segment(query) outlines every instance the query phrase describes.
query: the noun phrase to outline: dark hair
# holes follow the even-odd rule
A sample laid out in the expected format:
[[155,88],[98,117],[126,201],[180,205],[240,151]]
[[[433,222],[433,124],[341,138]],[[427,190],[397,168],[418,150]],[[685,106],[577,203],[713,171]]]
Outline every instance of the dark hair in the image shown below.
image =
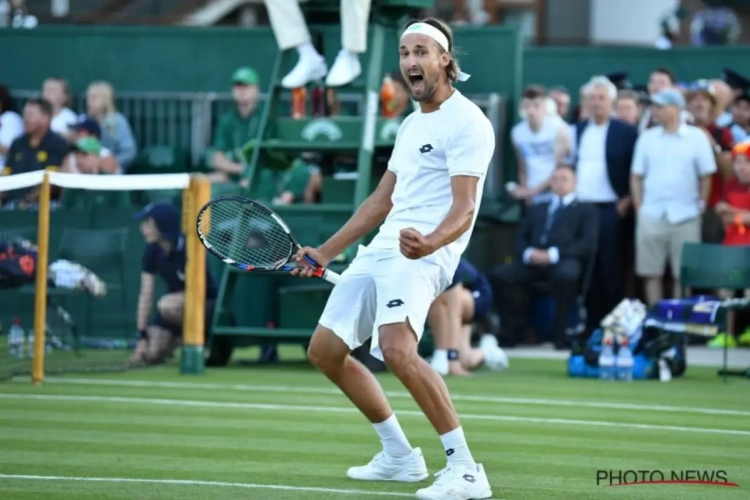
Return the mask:
[[[446,67],[446,71],[449,81],[454,83],[458,81],[458,77],[460,70],[456,56],[456,51],[454,46],[452,30],[446,23],[438,19],[429,17],[421,20],[413,19],[406,24],[405,29],[414,24],[421,23],[427,24],[437,29],[445,35],[448,41],[448,53],[450,57],[450,64]],[[443,52],[446,51],[438,44],[439,49]]]
[[0,113],[4,112],[9,111],[15,112],[16,110],[13,99],[11,95],[10,91],[5,85],[0,85]]
[[662,74],[668,77],[670,81],[671,84],[674,84],[676,82],[676,78],[674,73],[672,71],[665,67],[657,67],[652,71],[652,75],[654,73]]
[[524,90],[522,94],[522,99],[534,99],[546,97],[547,94],[544,86],[536,84],[532,84],[527,86]]
[[53,109],[49,101],[43,98],[32,98],[27,101],[25,105],[33,105],[38,107],[42,113],[49,117],[53,117],[52,116]]

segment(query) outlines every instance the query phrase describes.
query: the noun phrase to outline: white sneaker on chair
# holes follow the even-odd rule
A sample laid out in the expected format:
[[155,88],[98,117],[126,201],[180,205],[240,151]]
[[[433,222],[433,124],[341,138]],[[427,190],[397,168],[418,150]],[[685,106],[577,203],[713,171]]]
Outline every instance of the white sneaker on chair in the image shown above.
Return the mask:
[[379,452],[367,465],[348,468],[347,477],[357,480],[376,481],[420,482],[429,476],[424,459],[420,448],[414,448],[410,454],[404,457],[395,457],[388,454],[384,451]]
[[421,500],[480,500],[492,498],[492,492],[485,472],[481,464],[476,464],[475,468],[468,467],[450,463],[446,468],[436,474],[437,479],[431,486],[418,490],[415,496]]
[[331,87],[338,87],[350,84],[361,74],[361,66],[358,55],[345,50],[341,50],[338,55],[326,79],[326,86]]
[[281,83],[284,88],[291,89],[302,87],[313,81],[321,79],[326,76],[328,69],[325,60],[322,56],[308,56],[300,58],[292,70],[283,78]]

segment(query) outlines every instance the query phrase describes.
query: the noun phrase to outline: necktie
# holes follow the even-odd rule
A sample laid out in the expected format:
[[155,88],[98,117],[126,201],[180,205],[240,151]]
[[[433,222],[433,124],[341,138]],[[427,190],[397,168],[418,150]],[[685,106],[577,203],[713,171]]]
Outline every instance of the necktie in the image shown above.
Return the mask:
[[545,230],[542,239],[542,244],[546,244],[548,237],[549,233],[555,222],[559,217],[561,213],[564,206],[560,197],[554,197],[550,205],[547,218],[545,226]]

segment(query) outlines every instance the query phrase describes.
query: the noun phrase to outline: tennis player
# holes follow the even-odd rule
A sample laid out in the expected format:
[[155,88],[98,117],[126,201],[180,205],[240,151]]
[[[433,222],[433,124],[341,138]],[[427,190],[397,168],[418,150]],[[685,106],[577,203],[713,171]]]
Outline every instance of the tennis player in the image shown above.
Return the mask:
[[352,479],[418,482],[429,476],[420,448],[412,448],[375,377],[348,353],[372,336],[371,349],[405,385],[440,436],[447,458],[447,467],[440,471],[434,485],[418,490],[416,498],[434,500],[490,499],[491,489],[483,467],[474,461],[447,389],[441,377],[416,352],[431,302],[449,285],[471,235],[480,204],[486,172],[495,148],[495,132],[482,111],[451,84],[469,77],[460,71],[454,56],[451,30],[439,20],[411,21],[400,38],[400,68],[420,109],[408,116],[401,125],[387,170],[375,191],[337,233],[317,249],[305,247],[296,256],[301,267],[292,273],[310,277],[311,271],[304,263],[305,254],[323,265],[380,225],[379,232],[367,247],[362,247],[333,290],[310,343],[308,359],[343,391],[373,425],[384,447],[367,465],[349,468],[347,475]]

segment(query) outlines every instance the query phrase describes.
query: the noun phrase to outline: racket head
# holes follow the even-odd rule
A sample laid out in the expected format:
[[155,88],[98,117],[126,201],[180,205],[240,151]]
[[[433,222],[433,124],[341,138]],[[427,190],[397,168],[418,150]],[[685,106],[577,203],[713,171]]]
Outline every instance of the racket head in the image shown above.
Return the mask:
[[248,271],[264,272],[292,269],[297,266],[288,265],[299,246],[289,228],[281,218],[266,206],[254,200],[234,195],[227,195],[213,199],[201,208],[197,220],[197,233],[203,245],[213,254],[229,265]]

